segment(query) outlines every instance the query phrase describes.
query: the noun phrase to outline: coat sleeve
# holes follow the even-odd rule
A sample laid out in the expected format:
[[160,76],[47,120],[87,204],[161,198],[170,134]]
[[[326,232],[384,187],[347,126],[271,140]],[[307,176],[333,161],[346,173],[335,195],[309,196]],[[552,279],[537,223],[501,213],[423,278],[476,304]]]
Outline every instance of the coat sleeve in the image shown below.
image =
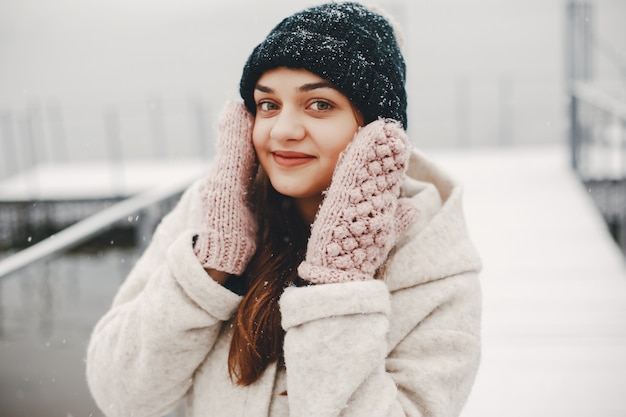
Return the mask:
[[240,301],[240,297],[218,284],[207,275],[195,256],[192,246],[194,231],[187,228],[193,189],[185,193],[176,208],[166,216],[156,230],[152,241],[119,290],[110,309],[97,324],[92,333],[87,353],[87,380],[96,403],[107,416],[160,416],[175,406],[190,388],[194,372],[213,345],[224,321],[230,318]]
[[[390,294],[384,282],[373,281],[333,284],[287,289],[281,300],[283,323],[286,333],[284,350],[287,373],[288,394],[291,416],[345,417],[353,416],[455,416],[459,414],[475,378],[480,352],[479,336],[480,294],[476,273],[466,273],[414,286]],[[389,322],[395,322],[391,333]]]

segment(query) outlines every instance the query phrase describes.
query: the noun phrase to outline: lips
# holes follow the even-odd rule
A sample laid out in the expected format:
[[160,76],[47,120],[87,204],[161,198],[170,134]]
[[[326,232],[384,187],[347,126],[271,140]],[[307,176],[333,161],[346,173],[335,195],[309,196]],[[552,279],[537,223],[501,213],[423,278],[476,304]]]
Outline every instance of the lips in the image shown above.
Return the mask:
[[316,158],[312,155],[304,153],[291,151],[273,151],[272,154],[274,160],[277,165],[284,167],[295,167],[307,164]]

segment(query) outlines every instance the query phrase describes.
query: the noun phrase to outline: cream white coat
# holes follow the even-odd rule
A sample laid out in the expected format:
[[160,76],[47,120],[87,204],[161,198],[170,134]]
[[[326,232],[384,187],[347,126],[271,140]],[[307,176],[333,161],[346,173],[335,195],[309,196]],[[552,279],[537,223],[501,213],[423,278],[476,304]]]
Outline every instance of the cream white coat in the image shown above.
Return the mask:
[[284,350],[286,369],[272,366],[250,387],[235,386],[228,377],[227,364],[231,325],[229,321],[242,298],[213,281],[201,267],[192,250],[192,236],[198,233],[202,214],[197,182],[187,190],[174,210],[164,218],[156,231],[153,240],[117,293],[110,311],[97,323],[90,341],[87,358],[87,378],[93,397],[106,416],[161,416],[183,401],[187,416],[238,417],[458,416],[473,384],[480,358],[480,259],[467,233],[461,202],[461,188],[419,152],[413,152],[403,189],[419,209],[419,218],[393,250],[387,262],[383,280],[287,288],[280,300],[283,327],[286,331]]

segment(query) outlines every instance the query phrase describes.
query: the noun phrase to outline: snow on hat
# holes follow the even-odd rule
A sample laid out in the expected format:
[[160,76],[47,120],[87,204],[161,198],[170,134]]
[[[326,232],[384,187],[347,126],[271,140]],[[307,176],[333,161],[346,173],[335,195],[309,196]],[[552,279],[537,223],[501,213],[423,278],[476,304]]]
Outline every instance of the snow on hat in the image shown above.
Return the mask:
[[406,128],[407,124],[406,106],[407,102],[405,86],[406,66],[392,24],[382,15],[354,2],[324,4],[306,9],[284,19],[269,34],[253,51],[245,64],[240,84],[240,93],[248,110],[255,115],[254,90],[257,82],[264,72],[279,67],[305,69],[329,81],[351,101],[362,114],[366,124],[382,117],[397,120]]

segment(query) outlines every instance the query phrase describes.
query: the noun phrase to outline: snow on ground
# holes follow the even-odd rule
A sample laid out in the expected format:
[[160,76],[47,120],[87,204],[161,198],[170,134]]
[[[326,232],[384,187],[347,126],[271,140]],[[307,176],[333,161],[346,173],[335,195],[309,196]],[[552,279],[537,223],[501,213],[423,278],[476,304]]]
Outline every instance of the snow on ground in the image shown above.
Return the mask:
[[20,201],[43,200],[48,201],[94,199],[103,199],[121,196],[128,197],[155,186],[167,184],[200,177],[208,167],[208,161],[200,159],[134,160],[116,164],[103,161],[79,162],[67,164],[44,164],[22,173],[17,174],[0,182],[0,201]]
[[491,150],[439,151],[429,153],[465,184],[465,207],[471,233],[483,257],[484,269],[482,276],[484,299],[483,328],[483,359],[474,389],[462,417],[487,416],[622,416],[626,413],[626,264],[620,251],[613,242],[589,195],[568,167],[568,157],[566,147],[547,147]]

